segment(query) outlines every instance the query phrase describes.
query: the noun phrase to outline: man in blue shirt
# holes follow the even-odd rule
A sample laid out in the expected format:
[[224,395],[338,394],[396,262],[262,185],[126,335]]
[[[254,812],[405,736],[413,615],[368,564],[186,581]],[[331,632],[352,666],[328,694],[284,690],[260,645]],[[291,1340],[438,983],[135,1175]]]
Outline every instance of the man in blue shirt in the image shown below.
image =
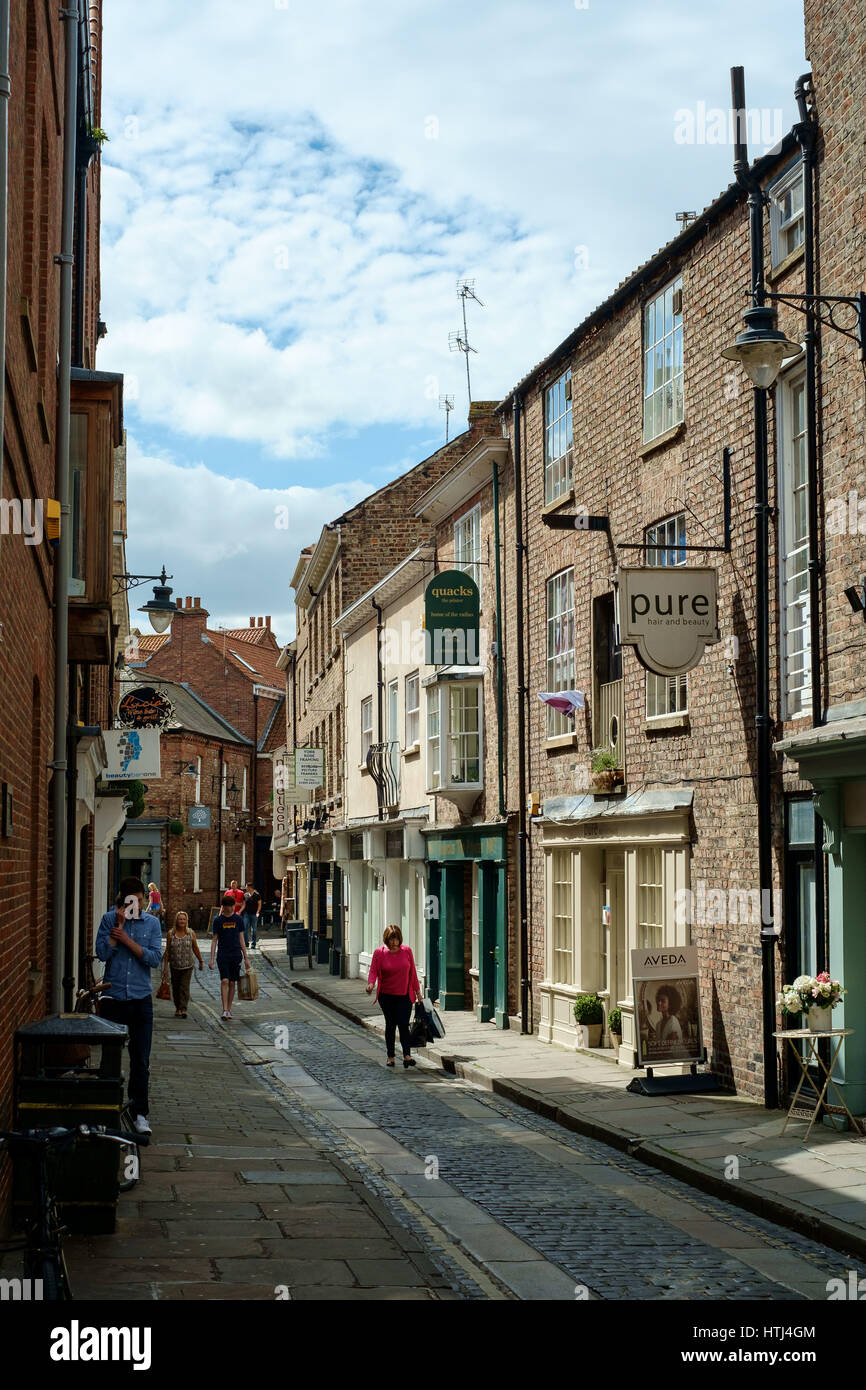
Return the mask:
[[140,879],[129,877],[121,881],[115,909],[103,915],[99,926],[95,946],[96,956],[105,963],[103,979],[111,984],[111,991],[103,994],[100,1003],[100,1015],[109,1021],[125,1025],[129,1033],[129,1100],[135,1129],[140,1134],[152,1133],[148,1120],[149,1067],[153,1022],[151,970],[159,965],[162,959],[162,931],[157,918],[142,911],[145,899],[144,886]]

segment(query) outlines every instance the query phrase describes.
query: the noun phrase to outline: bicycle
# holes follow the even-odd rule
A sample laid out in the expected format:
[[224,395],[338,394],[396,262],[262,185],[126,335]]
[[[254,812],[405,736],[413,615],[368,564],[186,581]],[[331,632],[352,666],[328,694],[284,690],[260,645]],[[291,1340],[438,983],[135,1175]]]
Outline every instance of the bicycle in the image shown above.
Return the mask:
[[86,986],[78,990],[73,1012],[98,1015],[100,997],[103,992],[111,989],[111,981],[96,981],[93,972],[92,964],[96,957],[86,955],[85,960],[87,975],[87,982]]
[[4,1244],[4,1252],[22,1250],[24,1254],[24,1278],[35,1282],[41,1298],[47,1301],[68,1301],[73,1298],[62,1244],[65,1228],[61,1222],[49,1179],[49,1153],[57,1160],[82,1139],[106,1140],[128,1145],[128,1136],[104,1128],[94,1129],[83,1125],[74,1129],[60,1127],[19,1131],[0,1131],[0,1146],[7,1145],[13,1156],[22,1156],[36,1169],[37,1183],[34,1214],[26,1221],[23,1241]]

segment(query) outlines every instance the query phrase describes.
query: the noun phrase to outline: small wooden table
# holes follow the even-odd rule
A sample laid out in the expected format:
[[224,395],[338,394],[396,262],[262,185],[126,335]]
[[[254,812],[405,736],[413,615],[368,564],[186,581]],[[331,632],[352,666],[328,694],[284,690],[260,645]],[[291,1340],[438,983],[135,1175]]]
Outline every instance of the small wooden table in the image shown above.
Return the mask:
[[[787,1040],[791,1045],[791,1050],[801,1070],[801,1076],[780,1134],[784,1135],[804,1083],[815,1085],[808,1071],[810,1063],[814,1062],[825,1078],[809,1122],[803,1141],[807,1140],[822,1107],[825,1096],[831,1088],[835,1092],[839,1105],[857,1133],[862,1136],[864,1132],[859,1123],[850,1112],[832,1075],[844,1038],[853,1034],[854,1029],[833,1029],[817,1032],[806,1028],[773,1033],[776,1039]],[[824,1062],[818,1051],[818,1044],[821,1039],[837,1038],[837,1042],[828,1066]],[[802,1039],[808,1043],[808,1049],[805,1056],[795,1044]]]

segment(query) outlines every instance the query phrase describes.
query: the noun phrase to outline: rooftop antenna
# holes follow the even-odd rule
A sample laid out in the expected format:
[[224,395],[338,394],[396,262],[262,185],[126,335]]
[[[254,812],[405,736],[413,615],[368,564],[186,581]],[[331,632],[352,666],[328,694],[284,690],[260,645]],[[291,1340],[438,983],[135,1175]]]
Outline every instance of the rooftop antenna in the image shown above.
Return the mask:
[[469,343],[466,313],[466,299],[471,299],[482,307],[483,303],[474,291],[475,279],[460,278],[457,283],[457,292],[462,304],[463,329],[461,334],[460,330],[453,332],[449,335],[449,347],[451,351],[462,351],[466,359],[467,384],[469,403],[471,408],[471,385],[469,363],[469,353],[477,352]]
[[439,394],[439,408],[446,412],[446,445],[449,441],[449,431],[450,413],[454,407],[454,394]]
[[687,226],[697,218],[697,211],[682,211],[676,213],[676,221],[682,224],[682,229],[685,230]]

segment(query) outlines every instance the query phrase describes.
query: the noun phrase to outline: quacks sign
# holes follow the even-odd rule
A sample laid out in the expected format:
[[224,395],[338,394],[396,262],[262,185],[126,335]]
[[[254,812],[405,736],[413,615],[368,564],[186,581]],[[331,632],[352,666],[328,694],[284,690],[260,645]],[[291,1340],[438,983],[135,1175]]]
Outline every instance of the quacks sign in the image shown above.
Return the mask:
[[425,591],[425,626],[427,649],[426,657],[428,664],[440,665],[447,664],[474,666],[479,663],[479,618],[480,606],[479,589],[472,577],[462,570],[443,571],[431,579]]
[[685,673],[700,662],[705,646],[719,641],[717,583],[717,571],[709,567],[662,566],[638,568],[621,568],[617,575],[621,642],[633,645],[639,659],[646,668],[661,675],[671,676]]

